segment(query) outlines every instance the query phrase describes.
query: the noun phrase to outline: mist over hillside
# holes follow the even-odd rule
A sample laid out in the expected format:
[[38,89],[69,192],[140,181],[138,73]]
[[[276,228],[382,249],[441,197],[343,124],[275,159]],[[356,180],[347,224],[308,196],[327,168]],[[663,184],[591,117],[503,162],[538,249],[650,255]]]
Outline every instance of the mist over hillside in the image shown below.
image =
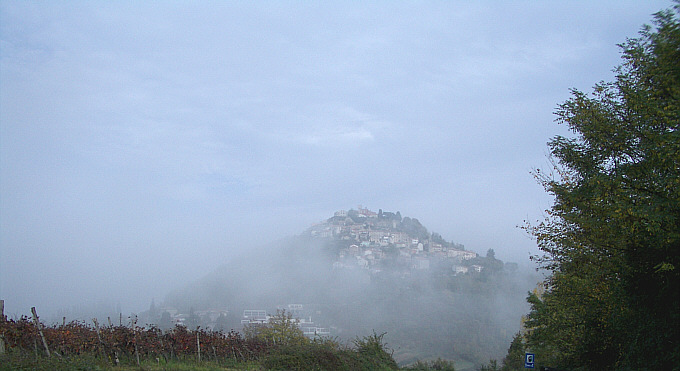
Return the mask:
[[181,324],[221,330],[243,330],[244,310],[258,310],[273,314],[279,309],[293,311],[305,324],[331,336],[346,340],[376,332],[387,332],[386,341],[395,351],[395,359],[402,362],[441,357],[457,361],[461,365],[478,365],[492,358],[502,357],[513,334],[520,330],[521,315],[527,312],[526,295],[538,280],[535,272],[519,271],[517,264],[497,260],[492,246],[483,256],[465,249],[462,245],[443,240],[439,234],[430,232],[415,219],[389,212],[360,210],[340,211],[326,221],[316,224],[297,236],[284,239],[263,248],[255,248],[203,277],[171,293],[147,319],[158,324],[165,313],[161,327]]

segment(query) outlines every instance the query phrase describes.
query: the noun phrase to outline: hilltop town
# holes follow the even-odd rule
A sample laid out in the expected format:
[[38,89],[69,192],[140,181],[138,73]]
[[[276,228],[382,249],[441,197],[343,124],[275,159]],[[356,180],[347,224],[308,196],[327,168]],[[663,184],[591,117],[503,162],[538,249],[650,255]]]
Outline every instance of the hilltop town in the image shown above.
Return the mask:
[[[318,277],[294,281],[287,269],[306,271],[309,262],[319,266],[325,277],[353,277],[363,285],[372,282],[379,286],[381,281],[389,280],[396,285],[408,286],[424,277],[436,275],[442,287],[465,285],[468,280],[502,270],[505,264],[511,270],[516,269],[516,263],[505,263],[495,258],[493,249],[489,249],[486,258],[465,249],[463,245],[444,240],[438,233],[429,232],[416,218],[402,217],[400,212],[374,211],[360,206],[355,209],[337,211],[327,219],[315,224],[291,240],[268,270],[267,275],[281,274],[282,290],[298,293],[292,298],[307,297],[299,292],[306,292],[317,283]],[[307,337],[314,337],[338,332],[336,325],[347,328],[356,325],[342,322],[328,313],[334,311],[330,298],[296,304],[285,304],[279,300],[275,306],[260,305],[238,300],[236,296],[230,295],[224,303],[215,301],[212,293],[205,303],[228,304],[232,309],[210,309],[206,306],[182,312],[173,307],[165,306],[159,310],[151,309],[151,316],[164,330],[176,325],[222,330],[231,328],[244,329],[249,325],[257,326],[269,323],[275,311],[283,310],[294,315],[300,328]],[[310,255],[311,250],[328,252],[322,260],[317,260]],[[339,290],[340,283],[331,279],[326,290]],[[237,286],[245,293],[260,285],[248,286],[242,282]],[[258,280],[249,270],[249,280]],[[336,324],[323,328],[320,323]],[[365,294],[369,296],[370,289],[364,288]],[[234,306],[238,301],[242,307]]]
[[438,233],[430,233],[416,218],[402,217],[399,211],[395,213],[381,210],[375,212],[359,205],[357,209],[343,210],[335,212],[333,217],[312,226],[303,234],[312,238],[339,242],[341,247],[337,250],[337,260],[332,264],[335,269],[347,268],[351,269],[357,267],[378,272],[383,268],[386,260],[395,261],[399,264],[390,264],[391,269],[396,266],[408,269],[429,269],[432,261],[448,261],[455,273],[465,273],[470,269],[481,271],[482,265],[465,264],[479,255],[465,250],[463,245],[445,241]]

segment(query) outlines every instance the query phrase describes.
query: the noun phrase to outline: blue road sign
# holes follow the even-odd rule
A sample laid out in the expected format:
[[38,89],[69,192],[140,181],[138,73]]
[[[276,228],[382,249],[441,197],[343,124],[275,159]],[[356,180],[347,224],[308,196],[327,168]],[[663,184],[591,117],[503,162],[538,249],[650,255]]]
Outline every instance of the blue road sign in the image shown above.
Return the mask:
[[535,368],[534,361],[535,355],[532,353],[525,353],[525,362],[524,367],[527,368]]

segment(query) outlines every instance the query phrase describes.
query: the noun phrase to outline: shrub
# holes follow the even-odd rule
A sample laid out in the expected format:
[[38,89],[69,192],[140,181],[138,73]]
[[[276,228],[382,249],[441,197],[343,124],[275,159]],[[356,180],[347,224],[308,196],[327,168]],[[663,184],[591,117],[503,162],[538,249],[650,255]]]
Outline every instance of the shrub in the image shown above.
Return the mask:
[[398,369],[398,365],[392,356],[392,351],[388,352],[386,346],[383,342],[383,338],[386,333],[378,334],[374,332],[373,335],[366,336],[361,339],[358,338],[354,340],[355,350],[363,366],[362,368],[372,370],[378,369],[387,370],[391,369],[394,370]]
[[309,343],[309,339],[305,337],[298,325],[298,320],[293,318],[291,313],[282,310],[278,310],[276,315],[270,319],[268,323],[260,325],[248,325],[244,331],[247,338],[260,340],[275,346],[303,345]]

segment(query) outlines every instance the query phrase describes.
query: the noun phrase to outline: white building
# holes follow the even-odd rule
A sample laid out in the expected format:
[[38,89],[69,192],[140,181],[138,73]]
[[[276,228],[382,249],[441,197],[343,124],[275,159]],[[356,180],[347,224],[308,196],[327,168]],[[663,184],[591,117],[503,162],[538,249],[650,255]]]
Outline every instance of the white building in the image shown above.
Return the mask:
[[241,322],[242,325],[255,324],[264,324],[269,322],[270,316],[266,314],[266,310],[244,310],[243,315]]

